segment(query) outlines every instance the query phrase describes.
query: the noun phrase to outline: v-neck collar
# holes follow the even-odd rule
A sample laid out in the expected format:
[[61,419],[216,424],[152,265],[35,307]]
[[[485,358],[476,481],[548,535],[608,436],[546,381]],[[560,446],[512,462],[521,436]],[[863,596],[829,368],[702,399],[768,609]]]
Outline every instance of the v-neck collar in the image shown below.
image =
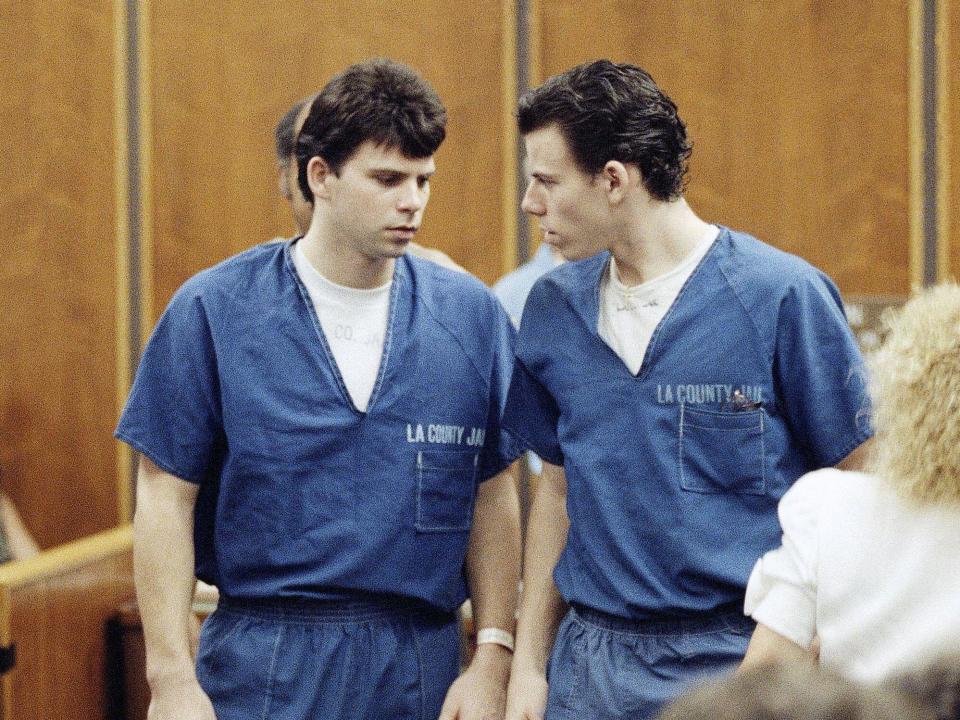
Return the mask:
[[623,360],[607,343],[599,334],[599,317],[601,282],[610,262],[611,255],[608,250],[583,261],[583,269],[578,282],[568,287],[568,292],[573,308],[596,342],[601,345],[624,373],[636,380],[642,380],[648,373],[663,330],[675,314],[675,310],[684,298],[691,283],[700,273],[705,264],[713,257],[721,241],[725,238],[728,231],[724,226],[718,226],[719,230],[711,245],[692,271],[668,309],[654,330],[646,349],[639,369],[636,374],[632,373]]
[[600,283],[609,261],[610,253],[605,251],[593,257],[582,261],[582,273],[568,286],[567,291],[572,307],[588,330],[599,339],[598,328],[600,297]]
[[287,242],[284,251],[284,264],[296,282],[301,300],[305,305],[317,336],[326,364],[334,379],[343,402],[353,413],[362,418],[370,414],[373,410],[380,396],[389,364],[399,303],[398,299],[401,286],[406,286],[408,271],[404,257],[396,259],[391,283],[388,314],[383,347],[376,379],[368,401],[366,410],[360,410],[356,405],[348,390],[331,348],[324,332],[309,292],[297,271],[292,258],[293,245],[299,238],[294,238]]

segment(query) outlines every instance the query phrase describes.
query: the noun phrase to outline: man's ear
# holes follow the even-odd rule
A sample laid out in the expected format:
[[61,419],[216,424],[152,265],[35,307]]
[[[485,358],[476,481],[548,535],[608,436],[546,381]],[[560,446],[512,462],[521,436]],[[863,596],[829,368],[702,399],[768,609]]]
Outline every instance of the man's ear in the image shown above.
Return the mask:
[[331,168],[324,159],[318,156],[314,156],[309,161],[307,167],[307,179],[310,188],[315,197],[327,197],[329,193],[327,186],[327,182],[333,175]]
[[277,180],[279,193],[283,199],[289,202],[291,200],[292,192],[289,184],[288,175],[288,167],[282,164],[278,166],[278,175]]
[[611,205],[619,205],[626,197],[630,189],[640,181],[639,172],[633,165],[628,166],[619,161],[609,160],[600,171],[601,180]]

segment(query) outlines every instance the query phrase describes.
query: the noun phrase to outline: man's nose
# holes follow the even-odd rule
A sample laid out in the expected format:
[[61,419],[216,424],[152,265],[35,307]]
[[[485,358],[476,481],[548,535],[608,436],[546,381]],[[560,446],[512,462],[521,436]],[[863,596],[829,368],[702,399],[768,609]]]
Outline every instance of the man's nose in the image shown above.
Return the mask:
[[537,216],[541,215],[545,212],[543,203],[537,196],[532,182],[528,184],[520,206],[523,211],[529,214]]

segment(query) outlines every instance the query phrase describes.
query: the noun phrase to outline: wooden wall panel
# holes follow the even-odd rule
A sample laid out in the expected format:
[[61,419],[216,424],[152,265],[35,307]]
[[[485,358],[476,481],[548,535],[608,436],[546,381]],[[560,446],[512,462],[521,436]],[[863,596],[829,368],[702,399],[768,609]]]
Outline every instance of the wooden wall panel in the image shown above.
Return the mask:
[[546,77],[585,60],[603,57],[636,63],[648,70],[678,105],[695,145],[687,198],[703,218],[748,231],[825,269],[846,294],[902,294],[909,289],[909,141],[908,108],[910,2],[881,0],[853,3],[801,0],[719,3],[708,0],[556,0],[539,4],[539,53],[536,63]]
[[26,0],[0,3],[0,134],[5,160],[0,165],[0,236],[5,241],[0,276],[0,464],[3,484],[41,545],[46,547],[114,526],[118,521],[117,448],[111,437],[117,406],[118,347],[126,341],[117,332],[117,295],[114,146],[114,3],[108,0],[61,3]]
[[413,65],[435,86],[449,110],[448,138],[437,155],[438,170],[420,241],[444,250],[484,280],[495,281],[504,266],[502,196],[509,169],[504,160],[502,137],[509,131],[502,109],[503,84],[514,69],[502,67],[504,0],[449,3],[375,0],[357,0],[347,9],[343,4],[287,0],[266,4],[242,0],[225,13],[219,7],[180,0],[152,0],[150,12],[152,159],[151,184],[153,305],[146,323],[149,330],[176,288],[191,274],[225,257],[278,234],[292,235],[292,221],[277,194],[272,130],[277,119],[292,102],[319,89],[338,69],[371,56],[388,56]]

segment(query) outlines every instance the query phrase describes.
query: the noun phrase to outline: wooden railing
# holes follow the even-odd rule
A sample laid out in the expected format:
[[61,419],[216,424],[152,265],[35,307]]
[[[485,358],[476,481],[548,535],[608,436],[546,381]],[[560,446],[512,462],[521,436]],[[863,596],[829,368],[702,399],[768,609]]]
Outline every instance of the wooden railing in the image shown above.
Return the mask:
[[133,597],[132,558],[132,528],[128,525],[41,552],[37,557],[0,566],[0,668],[9,667],[0,677],[0,720],[102,720],[116,715],[123,681],[108,652],[107,624],[123,603]]

